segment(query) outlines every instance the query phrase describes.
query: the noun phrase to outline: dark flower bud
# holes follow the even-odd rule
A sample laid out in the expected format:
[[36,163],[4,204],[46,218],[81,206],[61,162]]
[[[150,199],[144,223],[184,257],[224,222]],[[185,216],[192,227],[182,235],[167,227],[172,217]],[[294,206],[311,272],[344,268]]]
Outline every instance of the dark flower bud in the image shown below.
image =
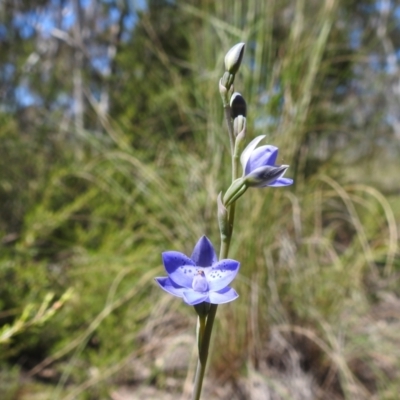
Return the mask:
[[245,100],[241,94],[237,92],[236,92],[234,93],[233,93],[230,100],[231,114],[232,118],[234,119],[240,115],[246,117],[247,109],[246,101]]

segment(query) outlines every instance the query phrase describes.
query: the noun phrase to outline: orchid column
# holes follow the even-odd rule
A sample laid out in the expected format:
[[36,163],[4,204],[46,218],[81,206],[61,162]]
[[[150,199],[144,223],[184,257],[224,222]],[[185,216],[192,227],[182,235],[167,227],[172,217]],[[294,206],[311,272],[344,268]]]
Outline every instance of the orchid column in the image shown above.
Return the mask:
[[[292,179],[283,177],[289,166],[276,164],[279,148],[269,145],[257,147],[266,135],[257,136],[244,149],[247,133],[247,124],[246,120],[247,110],[246,102],[240,93],[235,93],[233,86],[235,78],[241,64],[245,47],[245,43],[239,43],[230,49],[225,58],[225,72],[219,82],[219,89],[223,104],[230,146],[231,158],[232,182],[224,194],[220,193],[217,198],[218,214],[218,219],[221,241],[220,250],[218,259],[211,241],[203,235],[197,243],[190,257],[176,251],[167,251],[162,254],[163,263],[168,276],[155,278],[160,287],[167,292],[183,299],[186,304],[194,306],[198,316],[197,342],[199,354],[192,399],[196,400],[200,399],[213,325],[218,305],[235,300],[238,296],[235,290],[229,286],[239,272],[240,262],[228,258],[228,254],[233,232],[235,213],[235,202],[250,188],[260,188],[286,186],[293,184]],[[239,177],[239,163],[242,167],[242,173]]]

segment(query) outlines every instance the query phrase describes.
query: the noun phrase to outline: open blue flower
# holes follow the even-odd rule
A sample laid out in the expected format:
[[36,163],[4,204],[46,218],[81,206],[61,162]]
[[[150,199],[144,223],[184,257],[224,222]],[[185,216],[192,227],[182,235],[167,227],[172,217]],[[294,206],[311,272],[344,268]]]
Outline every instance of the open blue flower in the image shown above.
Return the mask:
[[260,135],[250,142],[241,155],[240,159],[243,169],[243,180],[247,187],[264,187],[268,186],[273,187],[287,186],[293,184],[293,179],[285,178],[283,176],[290,165],[275,165],[278,153],[278,148],[271,145],[266,145],[256,148],[260,141],[265,138],[265,135]]
[[181,298],[189,305],[195,305],[203,302],[207,302],[213,304],[220,304],[229,302],[235,300],[238,296],[235,290],[228,286],[236,276],[239,270],[240,262],[229,259],[218,260],[213,246],[207,237],[203,236],[199,240],[196,245],[190,258],[182,253],[175,251],[169,251],[162,253],[163,264],[169,277],[158,277],[154,279],[164,291]]

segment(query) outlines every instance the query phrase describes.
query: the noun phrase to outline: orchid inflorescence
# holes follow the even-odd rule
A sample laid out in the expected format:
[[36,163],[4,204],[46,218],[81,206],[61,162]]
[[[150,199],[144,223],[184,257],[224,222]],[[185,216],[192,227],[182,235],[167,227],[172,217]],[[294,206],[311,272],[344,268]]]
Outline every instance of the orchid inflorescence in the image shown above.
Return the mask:
[[[168,293],[183,299],[186,304],[194,306],[198,316],[198,337],[199,359],[196,374],[192,400],[198,400],[200,397],[213,324],[217,309],[217,305],[230,302],[238,298],[236,291],[228,285],[234,280],[239,271],[240,265],[238,261],[227,258],[233,230],[235,211],[235,202],[250,188],[280,187],[291,185],[294,180],[283,177],[289,166],[276,164],[278,153],[278,148],[271,145],[256,146],[267,136],[261,135],[255,138],[243,149],[245,144],[247,128],[246,120],[247,110],[246,101],[240,93],[234,91],[233,84],[243,58],[245,43],[238,43],[229,50],[225,57],[225,72],[219,82],[219,89],[224,109],[225,119],[227,124],[232,158],[232,183],[224,194],[220,193],[217,199],[218,211],[218,220],[221,237],[219,260],[212,244],[206,236],[202,236],[196,244],[190,257],[176,251],[167,251],[162,254],[162,259],[167,276],[154,278],[159,286]],[[239,177],[239,160],[242,168],[242,173]]]

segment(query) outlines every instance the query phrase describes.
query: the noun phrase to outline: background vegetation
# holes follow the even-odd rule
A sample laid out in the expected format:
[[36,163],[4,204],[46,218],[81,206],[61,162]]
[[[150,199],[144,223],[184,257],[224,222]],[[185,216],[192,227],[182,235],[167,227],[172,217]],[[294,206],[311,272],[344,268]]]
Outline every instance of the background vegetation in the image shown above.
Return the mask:
[[216,196],[230,181],[228,146],[217,85],[222,74],[224,53],[236,42],[247,42],[246,51],[236,87],[247,99],[249,138],[264,133],[280,150],[280,161],[291,165],[287,175],[296,179],[293,188],[254,191],[239,201],[231,257],[242,261],[241,273],[235,284],[240,300],[220,308],[205,392],[214,399],[397,399],[400,388],[400,321],[398,231],[400,212],[398,171],[400,167],[399,27],[400,5],[397,1],[303,0],[290,1],[152,0],[137,3],[126,0],[37,0],[28,2],[7,0],[0,3],[0,140],[0,394],[2,399],[92,399],[142,398],[166,399],[189,393],[195,359],[193,310],[155,288],[153,277],[163,274],[159,253],[172,248],[189,254],[198,237],[206,233],[217,244]]

